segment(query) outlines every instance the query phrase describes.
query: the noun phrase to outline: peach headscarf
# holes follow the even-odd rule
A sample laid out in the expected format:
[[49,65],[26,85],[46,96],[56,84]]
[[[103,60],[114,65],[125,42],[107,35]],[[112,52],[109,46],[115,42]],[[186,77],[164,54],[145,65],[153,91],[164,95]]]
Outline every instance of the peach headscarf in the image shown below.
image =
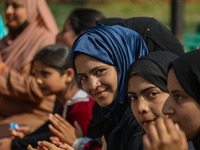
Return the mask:
[[8,66],[13,69],[18,70],[19,70],[26,64],[31,62],[34,56],[42,47],[46,45],[55,43],[55,37],[58,32],[58,28],[55,21],[53,16],[46,2],[46,0],[22,0],[26,9],[27,9],[28,15],[28,25],[16,39],[12,40],[9,39],[9,34],[0,41],[0,52],[3,60],[6,64]]

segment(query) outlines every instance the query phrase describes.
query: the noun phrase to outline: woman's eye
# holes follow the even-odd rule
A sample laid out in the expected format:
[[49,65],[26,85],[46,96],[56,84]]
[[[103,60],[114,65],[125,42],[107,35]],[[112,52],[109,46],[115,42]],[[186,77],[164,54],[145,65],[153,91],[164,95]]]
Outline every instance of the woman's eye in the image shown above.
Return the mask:
[[88,77],[85,76],[81,76],[83,77],[77,77],[82,81],[83,81]]
[[175,99],[178,100],[182,100],[184,97],[181,95],[177,94],[176,96],[175,94]]
[[132,101],[134,101],[138,98],[134,96],[130,96],[129,99]]
[[152,92],[148,95],[151,97],[158,95],[157,94],[157,92]]
[[97,75],[103,72],[105,70],[103,69],[99,69],[101,70],[97,70],[96,73]]

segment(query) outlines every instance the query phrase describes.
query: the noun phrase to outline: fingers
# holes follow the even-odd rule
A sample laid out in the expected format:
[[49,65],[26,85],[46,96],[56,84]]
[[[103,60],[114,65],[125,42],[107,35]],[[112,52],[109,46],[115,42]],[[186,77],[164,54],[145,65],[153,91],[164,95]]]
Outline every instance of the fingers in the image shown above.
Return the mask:
[[58,146],[62,149],[69,150],[73,150],[75,149],[66,143],[63,144],[62,144]]
[[58,138],[59,136],[59,140],[60,138],[62,142],[63,142],[62,138],[63,140],[63,136],[62,132],[61,132],[55,128],[50,124],[48,126],[52,133],[53,132]]
[[143,145],[145,150],[153,150],[153,147],[151,145],[150,138],[146,135],[148,134],[145,134],[142,139]]
[[178,125],[175,125],[171,119],[158,118],[154,124],[149,125],[149,127],[146,132],[146,135],[143,136],[143,143],[145,150],[169,150],[167,149],[174,150],[186,150],[187,148],[187,141],[186,137],[183,132],[179,129]]
[[59,138],[55,136],[56,137],[50,137],[51,142],[57,146],[58,146],[63,143],[59,141],[61,140]]
[[38,150],[34,148],[29,144],[27,148],[27,150]]
[[70,129],[74,129],[74,128],[69,122],[64,119],[59,115],[58,114],[52,115],[54,114],[49,114],[49,119],[52,123],[56,129],[62,132],[63,132]]
[[44,147],[48,150],[59,150],[61,149],[52,143],[45,141],[39,141],[38,144],[39,146]]

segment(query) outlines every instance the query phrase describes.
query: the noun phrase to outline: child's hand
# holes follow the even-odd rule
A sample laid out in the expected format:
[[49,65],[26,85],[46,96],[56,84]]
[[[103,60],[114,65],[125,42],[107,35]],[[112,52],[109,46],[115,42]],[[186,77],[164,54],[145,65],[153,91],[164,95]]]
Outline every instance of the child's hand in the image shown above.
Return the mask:
[[52,115],[54,114],[50,114],[49,117],[49,119],[53,125],[53,127],[50,123],[49,128],[58,138],[59,138],[61,142],[66,143],[70,145],[72,145],[77,139],[78,138],[76,134],[76,129],[68,122],[59,115],[58,114]]
[[11,132],[13,138],[22,138],[26,135],[30,134],[31,132],[30,127],[26,126],[21,126],[18,124],[12,122],[8,123],[10,124],[10,128]]
[[168,119],[158,118],[155,124],[151,124],[146,132],[146,135],[143,136],[143,143],[145,150],[188,150],[188,146],[186,136],[184,132],[179,128],[178,124],[174,124],[172,120],[170,119]]

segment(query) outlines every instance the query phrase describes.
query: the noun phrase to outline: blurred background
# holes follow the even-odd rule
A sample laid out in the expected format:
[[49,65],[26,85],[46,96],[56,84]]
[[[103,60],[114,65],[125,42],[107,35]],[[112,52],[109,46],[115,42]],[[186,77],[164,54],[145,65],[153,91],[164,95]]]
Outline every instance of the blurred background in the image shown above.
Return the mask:
[[[125,18],[145,16],[149,17],[153,17],[158,20],[166,26],[171,30],[172,30],[174,22],[179,24],[177,30],[181,29],[179,32],[181,31],[180,40],[183,44],[186,52],[192,50],[196,47],[200,46],[200,0],[47,0],[49,6],[52,11],[58,25],[59,29],[63,26],[65,19],[74,8],[82,7],[91,8],[101,11],[106,17],[118,17]],[[3,17],[4,5],[4,0],[0,0],[0,12]],[[176,19],[172,21],[174,15]],[[175,12],[171,10],[175,8]],[[172,15],[172,12],[177,14]],[[173,2],[176,2],[175,6]]]

